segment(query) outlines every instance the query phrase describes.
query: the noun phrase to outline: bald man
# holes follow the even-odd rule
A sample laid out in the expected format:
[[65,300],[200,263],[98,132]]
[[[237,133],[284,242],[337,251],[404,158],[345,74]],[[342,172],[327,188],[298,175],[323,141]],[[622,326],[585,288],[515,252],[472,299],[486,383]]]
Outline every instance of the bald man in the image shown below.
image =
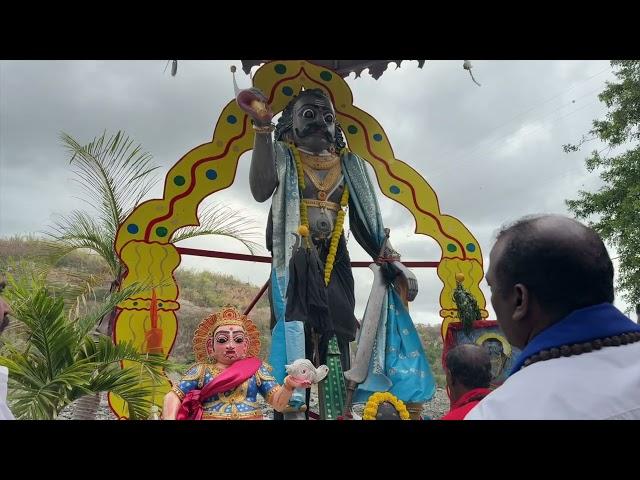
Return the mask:
[[465,419],[640,419],[640,327],[614,307],[613,266],[605,245],[595,231],[569,218],[555,214],[523,218],[500,232],[490,255],[490,263],[486,278],[491,290],[491,300],[499,323],[508,341],[522,351],[506,381],[471,410]]
[[489,388],[491,377],[491,360],[488,351],[483,347],[472,344],[461,344],[448,351],[445,360],[445,369],[447,388],[451,404],[450,411],[440,420],[463,420],[468,412],[483,398],[491,392]]

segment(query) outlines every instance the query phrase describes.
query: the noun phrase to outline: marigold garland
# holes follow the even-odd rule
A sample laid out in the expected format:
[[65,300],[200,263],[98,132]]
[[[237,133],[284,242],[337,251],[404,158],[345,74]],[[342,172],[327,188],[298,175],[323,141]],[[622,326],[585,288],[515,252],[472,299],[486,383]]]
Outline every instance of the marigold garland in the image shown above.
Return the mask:
[[370,396],[365,406],[362,419],[365,420],[376,420],[376,416],[380,405],[385,402],[391,403],[398,412],[401,420],[410,420],[410,415],[404,403],[394,395],[388,392],[377,392]]
[[325,265],[324,274],[325,285],[328,285],[333,268],[337,251],[339,239],[342,234],[345,215],[344,207],[348,204],[349,192],[347,185],[345,183],[343,193],[340,202],[341,209],[338,211],[331,240],[329,251]]

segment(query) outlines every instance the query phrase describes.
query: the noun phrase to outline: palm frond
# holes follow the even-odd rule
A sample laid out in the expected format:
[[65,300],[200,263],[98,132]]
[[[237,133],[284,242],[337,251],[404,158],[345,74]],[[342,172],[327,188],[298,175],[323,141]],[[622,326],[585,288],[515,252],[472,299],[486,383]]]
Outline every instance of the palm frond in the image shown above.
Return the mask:
[[46,283],[46,278],[50,271],[50,265],[44,265],[28,260],[24,260],[15,261],[10,259],[7,263],[6,279],[9,287],[3,292],[12,305],[12,310],[16,309],[16,304],[20,304],[28,299],[34,290],[43,287]]
[[73,349],[78,340],[74,330],[68,327],[64,313],[64,303],[61,297],[52,297],[44,286],[33,291],[32,295],[15,310],[13,316],[27,327],[28,340],[33,361],[40,363],[47,373],[47,378],[51,379],[55,377],[60,369],[73,362]]
[[[9,367],[11,372],[10,378],[11,384],[10,401],[13,413],[19,418],[44,419],[50,419],[55,418],[60,410],[73,401],[69,394],[71,391],[91,393],[91,390],[87,387],[95,369],[92,363],[85,361],[78,361],[61,370],[52,378],[42,379],[32,371],[33,365],[32,360],[23,359],[27,361],[15,362]],[[2,357],[2,361],[7,359]]]
[[101,256],[105,260],[114,278],[119,272],[120,262],[114,249],[115,232],[106,231],[104,227],[96,222],[88,213],[76,210],[65,216],[61,216],[56,218],[50,228],[45,232],[53,241],[48,243],[53,262],[78,249],[89,249]]
[[33,389],[39,389],[46,381],[46,372],[37,367],[40,366],[31,360],[28,355],[12,346],[5,345],[5,350],[8,354],[4,356],[0,356],[0,364],[8,368],[11,372],[10,379],[20,384],[20,388]]
[[132,362],[138,363],[140,367],[148,377],[156,381],[160,381],[162,377],[160,370],[166,366],[167,362],[163,356],[151,354],[144,354],[139,352],[134,344],[130,342],[120,342],[116,344],[110,341],[109,337],[101,336],[96,344],[95,352],[91,360],[102,365],[117,364],[126,360]]
[[220,204],[211,204],[202,209],[198,214],[200,226],[190,226],[177,230],[172,237],[172,242],[175,243],[191,238],[207,235],[216,235],[229,237],[242,242],[251,254],[255,254],[262,247],[256,241],[259,237],[255,221],[246,217],[242,211],[234,210],[227,206]]
[[136,282],[126,287],[119,291],[110,293],[98,306],[98,307],[78,318],[76,328],[80,337],[88,334],[98,323],[104,316],[108,314],[120,303],[128,298],[136,295],[152,287],[145,284]]
[[98,299],[95,291],[96,287],[104,284],[106,280],[103,276],[90,274],[86,275],[70,275],[73,281],[60,288],[60,295],[64,300],[67,307],[68,315],[70,321],[74,321],[85,315],[88,309],[88,303],[87,299],[96,303]]
[[[109,225],[114,234],[122,221],[149,191],[156,182],[155,176],[150,175],[159,167],[152,165],[152,156],[147,152],[143,151],[141,145],[135,145],[132,139],[120,131],[108,137],[106,132],[85,146],[80,145],[74,138],[65,133],[60,134],[62,141],[71,155],[71,163],[75,168],[79,183],[88,195],[87,202],[98,209],[103,223]],[[98,202],[94,200],[97,194]]]
[[126,402],[129,413],[129,418],[133,420],[145,419],[149,412],[152,405],[150,398],[153,394],[153,385],[146,381],[140,374],[138,369],[134,367],[130,367],[118,371],[118,375],[112,375],[105,379],[100,384],[100,389],[109,391],[118,395]]

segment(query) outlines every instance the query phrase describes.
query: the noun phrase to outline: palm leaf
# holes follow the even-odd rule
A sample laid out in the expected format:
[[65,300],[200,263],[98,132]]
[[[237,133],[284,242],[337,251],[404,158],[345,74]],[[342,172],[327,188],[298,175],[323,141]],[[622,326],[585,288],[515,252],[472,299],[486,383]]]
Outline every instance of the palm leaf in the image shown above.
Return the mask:
[[150,354],[141,354],[133,343],[127,342],[122,342],[115,344],[110,341],[109,337],[101,336],[96,344],[95,352],[91,360],[101,365],[119,364],[125,360],[138,363],[141,369],[147,376],[155,381],[160,381],[163,375],[158,371],[167,365],[167,361],[163,356]]
[[122,370],[118,370],[117,375],[111,375],[103,380],[100,388],[109,391],[118,395],[127,403],[127,407],[129,411],[129,418],[134,420],[146,418],[152,405],[150,398],[153,393],[153,386],[143,380],[140,375],[138,369],[129,367]]
[[[107,137],[106,132],[85,146],[80,145],[74,138],[65,133],[60,134],[62,141],[71,155],[70,162],[75,169],[77,180],[87,195],[88,203],[99,211],[102,222],[114,236],[121,222],[151,189],[157,180],[150,174],[159,167],[152,165],[152,155],[142,150],[141,145],[134,146],[133,140],[119,131],[114,135]],[[93,200],[97,197],[98,201]]]
[[176,243],[191,238],[207,235],[216,235],[229,237],[242,242],[251,254],[255,254],[261,248],[260,244],[253,240],[258,238],[259,234],[256,229],[255,222],[247,218],[241,211],[233,210],[227,206],[219,204],[212,204],[203,208],[198,214],[200,224],[197,226],[190,226],[177,230],[172,237],[171,242]]
[[29,351],[34,361],[40,362],[47,373],[47,378],[53,379],[59,370],[73,361],[73,349],[77,339],[74,330],[68,327],[64,313],[64,303],[62,298],[55,298],[51,296],[45,287],[40,287],[28,298],[15,310],[13,316],[24,324],[27,328],[27,338],[29,345]]
[[65,216],[60,216],[54,220],[53,224],[45,234],[53,240],[47,243],[50,249],[50,255],[52,263],[72,252],[79,249],[88,249],[100,255],[106,262],[112,275],[116,277],[120,270],[120,262],[114,249],[114,244],[115,233],[107,230],[87,213],[76,210]]
[[11,373],[9,378],[11,383],[10,397],[13,413],[19,418],[31,418],[35,419],[48,418],[54,418],[60,410],[70,402],[68,394],[73,388],[89,393],[87,386],[96,367],[92,363],[85,360],[75,361],[56,370],[55,375],[51,376],[43,357],[39,357],[29,354],[11,351],[9,357],[0,357],[0,364],[8,367]]
[[103,317],[109,313],[120,303],[128,298],[136,295],[143,291],[156,286],[135,282],[119,291],[110,293],[98,306],[88,313],[78,319],[76,327],[80,338],[88,334]]

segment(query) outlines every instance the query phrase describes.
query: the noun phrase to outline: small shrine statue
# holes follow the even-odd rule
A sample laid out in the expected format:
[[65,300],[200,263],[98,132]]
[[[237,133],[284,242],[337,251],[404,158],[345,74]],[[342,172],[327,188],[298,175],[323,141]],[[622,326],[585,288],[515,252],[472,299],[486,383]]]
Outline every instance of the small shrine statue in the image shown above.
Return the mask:
[[370,396],[365,406],[362,419],[365,420],[410,420],[410,415],[404,403],[391,393],[387,392],[377,392]]
[[271,367],[258,358],[260,348],[259,331],[250,319],[234,308],[227,307],[203,320],[196,330],[193,341],[194,352],[197,363],[189,369],[178,384],[164,398],[163,418],[169,420],[259,420],[263,419],[263,413],[256,401],[259,393],[277,411],[284,411],[295,388],[308,388],[312,385],[310,381],[287,376],[284,381],[284,386],[279,385],[271,373]]

